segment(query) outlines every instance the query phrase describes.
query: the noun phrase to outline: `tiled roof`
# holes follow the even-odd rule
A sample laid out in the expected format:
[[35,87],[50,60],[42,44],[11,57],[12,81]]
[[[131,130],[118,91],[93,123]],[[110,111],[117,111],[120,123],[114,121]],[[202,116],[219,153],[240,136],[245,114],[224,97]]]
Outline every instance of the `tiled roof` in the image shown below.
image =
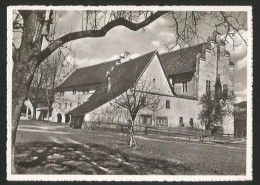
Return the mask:
[[106,73],[107,71],[111,71],[111,68],[116,65],[117,60],[106,62],[91,66],[77,69],[77,70],[70,75],[64,82],[57,87],[57,89],[71,87],[75,86],[79,86],[87,84],[93,84],[103,82],[106,80]]
[[204,43],[198,45],[189,47],[174,51],[166,53],[160,55],[160,59],[163,67],[167,75],[172,75],[177,74],[194,71],[196,70],[196,58],[197,54],[201,52],[203,47]]
[[103,89],[99,89],[91,96],[89,100],[78,107],[66,114],[69,114],[75,116],[80,116],[85,115],[85,114],[94,110],[104,104],[115,98],[133,86],[135,82],[140,76],[145,68],[151,60],[153,56],[158,52],[154,51],[149,53],[148,53],[139,57],[115,66],[111,73],[111,89],[108,93]]

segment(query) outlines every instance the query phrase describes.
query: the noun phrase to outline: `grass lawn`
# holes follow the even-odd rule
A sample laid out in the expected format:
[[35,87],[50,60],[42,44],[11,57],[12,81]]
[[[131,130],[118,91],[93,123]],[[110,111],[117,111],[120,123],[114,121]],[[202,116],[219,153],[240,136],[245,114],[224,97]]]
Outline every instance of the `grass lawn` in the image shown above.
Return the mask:
[[191,141],[183,141],[170,138],[160,138],[157,136],[136,135],[136,139],[139,146],[136,150],[129,148],[126,144],[127,137],[115,132],[110,132],[103,130],[90,130],[72,129],[65,125],[50,123],[44,123],[32,121],[22,121],[18,129],[15,156],[15,161],[17,173],[30,174],[34,173],[47,174],[111,174],[115,175],[126,174],[178,174],[182,175],[195,174],[226,174],[231,175],[240,174],[245,174],[246,168],[246,152],[245,148],[239,145],[235,146],[210,145]]

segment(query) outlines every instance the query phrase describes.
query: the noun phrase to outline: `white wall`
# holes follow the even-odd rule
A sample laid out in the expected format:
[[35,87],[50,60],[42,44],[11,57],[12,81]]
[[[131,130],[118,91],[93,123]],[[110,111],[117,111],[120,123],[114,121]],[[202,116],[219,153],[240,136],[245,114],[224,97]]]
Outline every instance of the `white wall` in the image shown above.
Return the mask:
[[[57,115],[60,114],[62,115],[62,123],[65,123],[65,114],[74,109],[77,107],[78,107],[78,103],[80,103],[80,105],[87,101],[90,96],[94,93],[94,90],[93,90],[88,93],[83,94],[82,92],[78,92],[78,90],[74,95],[72,91],[66,91],[65,90],[64,95],[60,95],[60,93],[55,93],[54,104],[53,102],[52,120],[53,122],[57,122]],[[65,107],[65,103],[67,103],[67,108]],[[59,102],[61,105],[61,107],[59,107]],[[70,108],[70,103],[72,103],[72,105]]]

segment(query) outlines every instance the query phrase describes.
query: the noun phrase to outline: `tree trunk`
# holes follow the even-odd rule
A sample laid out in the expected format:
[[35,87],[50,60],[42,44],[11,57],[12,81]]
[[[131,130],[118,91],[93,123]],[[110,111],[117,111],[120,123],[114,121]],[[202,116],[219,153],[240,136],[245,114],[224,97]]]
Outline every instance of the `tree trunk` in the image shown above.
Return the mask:
[[36,113],[37,103],[33,103],[33,113],[32,120],[36,120]]
[[137,143],[135,139],[134,133],[134,129],[133,124],[134,126],[134,121],[131,121],[129,131],[129,146],[134,148],[137,147]]
[[[27,95],[36,69],[38,65],[37,55],[41,49],[42,42],[41,31],[41,21],[44,16],[44,11],[29,11],[23,15],[24,21],[24,28],[20,48],[19,48],[17,60],[14,60],[12,76],[12,142],[11,140],[12,146],[12,151],[14,151],[14,146],[16,138],[16,133],[18,125],[20,118],[21,110]],[[14,166],[14,161],[12,161],[12,166]],[[12,155],[12,160],[14,159]],[[11,154],[14,155],[14,153]]]

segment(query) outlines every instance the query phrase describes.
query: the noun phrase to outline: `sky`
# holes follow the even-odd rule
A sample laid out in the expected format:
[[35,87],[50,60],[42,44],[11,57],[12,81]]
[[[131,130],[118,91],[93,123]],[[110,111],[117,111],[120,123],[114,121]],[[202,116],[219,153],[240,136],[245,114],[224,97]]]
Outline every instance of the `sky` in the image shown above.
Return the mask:
[[[72,50],[75,54],[75,61],[73,55],[74,54],[69,55],[67,60],[75,63],[79,67],[83,67],[92,65],[103,62],[109,61],[117,58],[125,51],[130,52],[130,58],[134,58],[151,51],[157,50],[161,53],[167,52],[166,44],[174,43],[175,39],[173,30],[169,26],[172,20],[165,16],[162,16],[146,27],[144,32],[141,30],[137,31],[133,31],[121,26],[114,28],[107,33],[105,37],[99,38],[89,38],[79,39],[72,42]],[[235,63],[234,86],[234,90],[237,97],[236,102],[246,101],[247,87],[247,46],[237,33],[235,36],[235,42],[238,46],[234,48],[231,44],[231,40],[228,40],[229,44],[226,45],[226,49],[230,52],[230,60]],[[63,35],[71,31],[81,31],[82,27],[82,21],[80,13],[81,12],[69,11],[58,12],[57,21],[58,19],[58,25],[56,29],[56,34]],[[212,35],[213,28],[201,24],[198,29],[199,33],[205,40]],[[246,39],[247,34],[247,30],[241,30],[240,34]]]

